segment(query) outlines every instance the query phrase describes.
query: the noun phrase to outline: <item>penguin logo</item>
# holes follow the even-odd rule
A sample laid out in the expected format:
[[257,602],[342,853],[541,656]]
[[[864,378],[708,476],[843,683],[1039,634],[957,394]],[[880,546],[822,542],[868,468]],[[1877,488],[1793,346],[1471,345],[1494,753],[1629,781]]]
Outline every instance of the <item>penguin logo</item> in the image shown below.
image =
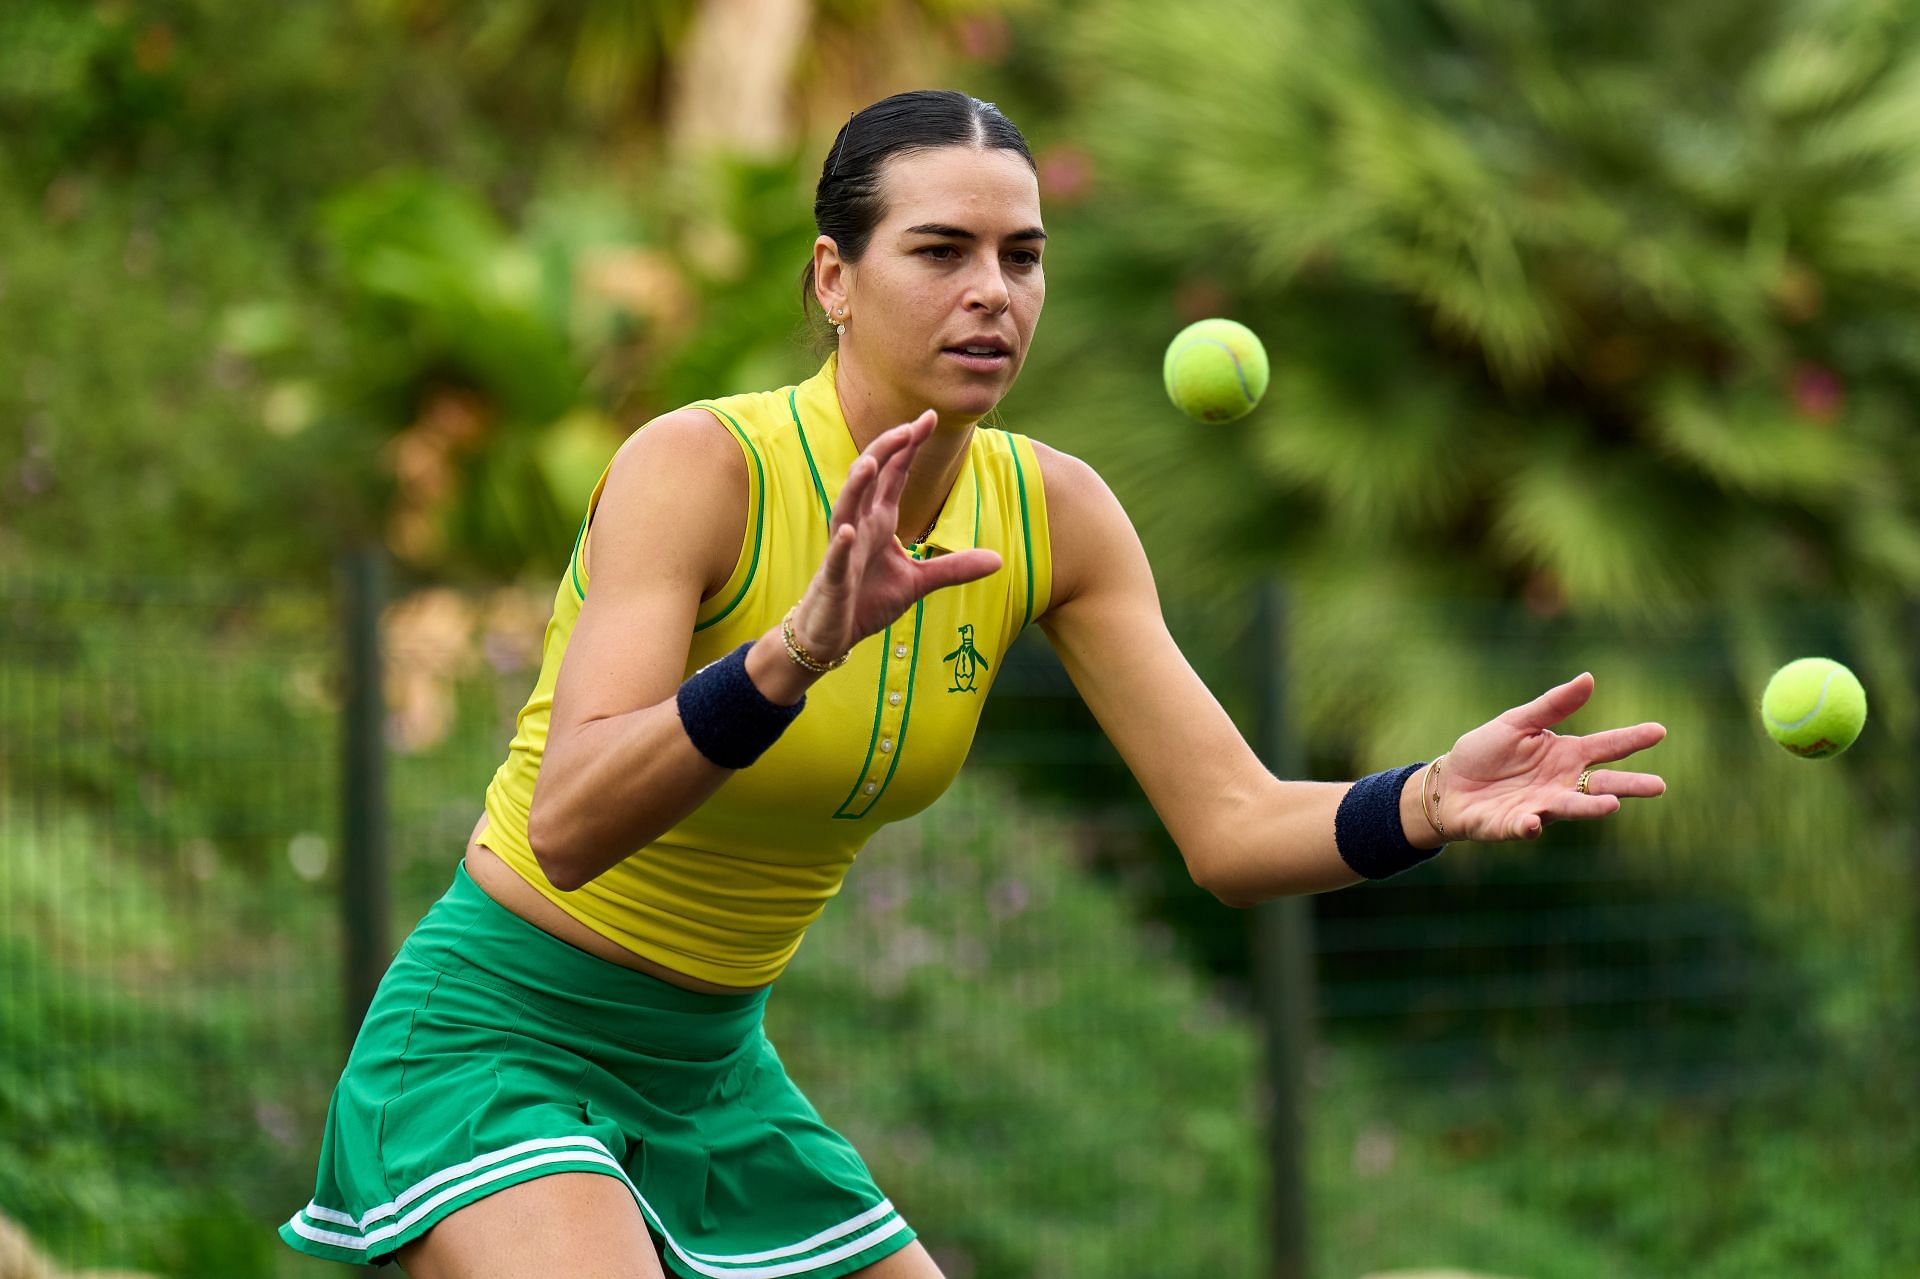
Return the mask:
[[972,624],[962,624],[958,626],[960,643],[958,648],[944,657],[943,662],[954,662],[953,685],[948,691],[952,693],[979,691],[975,688],[976,671],[990,669],[987,660],[974,648],[973,629]]

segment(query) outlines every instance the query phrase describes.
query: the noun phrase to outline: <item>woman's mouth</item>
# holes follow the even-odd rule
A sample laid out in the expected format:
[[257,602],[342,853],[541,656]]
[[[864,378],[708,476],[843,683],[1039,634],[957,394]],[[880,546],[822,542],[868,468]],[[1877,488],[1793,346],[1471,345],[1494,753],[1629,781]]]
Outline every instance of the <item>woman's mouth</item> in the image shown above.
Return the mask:
[[996,372],[1006,368],[1010,360],[1010,353],[1002,348],[982,345],[966,345],[968,346],[944,348],[943,354],[954,359],[965,368],[980,372]]

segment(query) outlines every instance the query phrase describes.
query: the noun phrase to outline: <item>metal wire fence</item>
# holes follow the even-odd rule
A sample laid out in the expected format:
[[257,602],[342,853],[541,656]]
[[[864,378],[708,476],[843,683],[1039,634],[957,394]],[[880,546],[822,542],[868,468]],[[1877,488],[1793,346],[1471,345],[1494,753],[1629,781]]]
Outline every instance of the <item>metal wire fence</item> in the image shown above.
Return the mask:
[[[1920,1228],[1861,1205],[1818,1220],[1721,1221],[1748,1199],[1730,1189],[1662,1188],[1661,1174],[1750,1178],[1752,1197],[1812,1197],[1797,1177],[1878,1177],[1877,1203],[1920,1190],[1911,1156],[1917,1043],[1913,795],[1897,792],[1873,838],[1834,853],[1833,874],[1906,887],[1837,929],[1823,902],[1766,900],[1767,850],[1732,846],[1666,857],[1589,830],[1556,829],[1551,851],[1465,848],[1395,880],[1301,902],[1291,917],[1225,911],[1190,886],[1143,798],[1036,636],[1001,671],[966,782],[919,821],[888,830],[865,853],[769,1005],[769,1032],[824,1115],[851,1135],[952,1277],[1363,1272],[1393,1263],[1454,1261],[1535,1274],[1667,1273],[1693,1237],[1760,1274],[1798,1247],[1862,1250],[1861,1275],[1920,1256]],[[271,1236],[310,1191],[317,1136],[353,1006],[341,918],[355,887],[342,846],[347,690],[339,599],[265,584],[24,577],[0,581],[0,1212],[52,1259],[186,1276],[316,1274]],[[415,589],[385,607],[377,682],[382,692],[388,947],[444,889],[536,668],[546,600],[541,592]],[[1201,668],[1273,758],[1306,758],[1256,674],[1293,676],[1271,628],[1255,624]],[[1254,931],[1279,926],[1307,961],[1293,989],[1246,962]],[[1265,1140],[1277,1110],[1304,1115],[1305,1143]],[[1541,1246],[1561,1269],[1526,1260],[1527,1231],[1566,1232]],[[1718,1143],[1752,1147],[1729,1164],[1703,1152]]]

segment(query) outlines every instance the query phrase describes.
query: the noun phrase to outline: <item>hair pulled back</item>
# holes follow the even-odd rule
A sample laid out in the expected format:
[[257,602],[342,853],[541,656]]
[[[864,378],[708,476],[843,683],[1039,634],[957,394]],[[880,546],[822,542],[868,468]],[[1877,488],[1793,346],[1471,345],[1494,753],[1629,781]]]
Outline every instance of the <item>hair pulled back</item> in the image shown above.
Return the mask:
[[[879,183],[884,162],[892,156],[956,145],[1014,151],[1033,169],[1036,164],[1022,132],[993,104],[953,90],[918,90],[892,95],[855,114],[838,132],[817,185],[814,212],[817,232],[833,239],[844,262],[855,263],[866,254],[873,231],[886,213]],[[802,275],[802,308],[811,316],[816,268],[810,260]]]

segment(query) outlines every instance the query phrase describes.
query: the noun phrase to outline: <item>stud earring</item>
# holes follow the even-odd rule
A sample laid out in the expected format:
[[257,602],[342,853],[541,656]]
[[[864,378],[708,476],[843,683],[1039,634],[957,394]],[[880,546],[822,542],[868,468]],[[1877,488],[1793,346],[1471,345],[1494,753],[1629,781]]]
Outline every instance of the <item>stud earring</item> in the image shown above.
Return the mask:
[[[837,336],[844,336],[846,330],[846,326],[843,322],[835,324],[835,331]],[[844,308],[836,308],[834,312],[834,316],[836,320],[840,320],[845,314]]]

